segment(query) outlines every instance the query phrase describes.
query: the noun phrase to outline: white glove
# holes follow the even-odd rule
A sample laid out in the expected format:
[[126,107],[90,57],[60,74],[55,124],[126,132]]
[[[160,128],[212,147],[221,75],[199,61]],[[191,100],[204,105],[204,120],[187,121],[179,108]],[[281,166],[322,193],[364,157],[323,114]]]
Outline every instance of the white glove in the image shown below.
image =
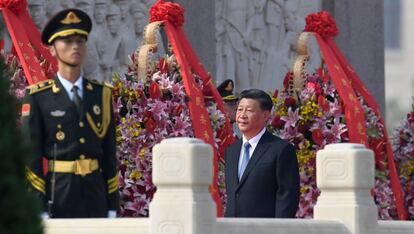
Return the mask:
[[117,215],[115,210],[109,210],[108,212],[108,216],[106,217],[111,218],[116,218]]
[[42,220],[49,219],[50,218],[47,212],[42,212],[41,215]]

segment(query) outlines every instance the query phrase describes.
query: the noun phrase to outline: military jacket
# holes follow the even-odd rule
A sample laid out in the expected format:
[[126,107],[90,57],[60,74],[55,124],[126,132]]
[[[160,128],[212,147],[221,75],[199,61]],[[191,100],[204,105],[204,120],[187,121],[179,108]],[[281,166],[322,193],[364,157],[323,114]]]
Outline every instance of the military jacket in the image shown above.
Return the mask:
[[[45,211],[51,211],[53,217],[105,217],[108,210],[118,210],[118,180],[116,166],[116,152],[115,129],[110,86],[83,78],[83,94],[81,111],[77,110],[58,78],[29,86],[22,107],[23,133],[29,137],[33,147],[33,163],[26,168],[27,177],[33,190],[37,193],[43,202]],[[45,157],[49,162],[73,162],[80,159],[90,159],[99,162],[99,168],[88,174],[81,174],[54,172],[44,172],[44,161]],[[48,202],[53,200],[53,204],[48,208]],[[53,173],[55,178],[54,186],[52,186]]]

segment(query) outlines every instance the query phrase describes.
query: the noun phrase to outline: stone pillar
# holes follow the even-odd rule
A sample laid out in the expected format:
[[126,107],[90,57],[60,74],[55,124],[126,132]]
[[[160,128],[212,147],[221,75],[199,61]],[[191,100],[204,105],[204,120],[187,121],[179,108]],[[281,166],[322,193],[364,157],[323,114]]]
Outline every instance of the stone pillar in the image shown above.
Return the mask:
[[383,116],[385,112],[384,65],[384,56],[383,1],[338,0],[323,0],[322,7],[331,13],[335,19],[339,28],[340,32],[336,39],[338,45],[363,82],[374,97],[381,109]]
[[318,151],[316,160],[317,168],[317,186],[322,191],[314,208],[314,220],[339,220],[345,225],[350,234],[373,234],[377,233],[377,208],[370,194],[370,189],[374,187],[374,171],[375,171],[373,151],[365,148],[362,144],[341,143],[343,144],[337,144],[327,145],[324,150]]
[[164,140],[153,148],[153,182],[158,187],[153,200],[150,204],[150,234],[214,234],[216,230],[216,209],[208,189],[209,184],[212,182],[212,150],[211,146],[202,142],[201,140],[193,138],[173,138]]
[[195,1],[183,0],[172,0],[171,2],[179,3],[185,10],[184,16],[185,16],[184,30],[191,44],[193,49],[198,56],[202,65],[203,65],[206,71],[210,73],[212,78],[215,79],[216,67],[216,40],[215,35],[216,31],[215,24],[215,1],[209,0],[199,0]]

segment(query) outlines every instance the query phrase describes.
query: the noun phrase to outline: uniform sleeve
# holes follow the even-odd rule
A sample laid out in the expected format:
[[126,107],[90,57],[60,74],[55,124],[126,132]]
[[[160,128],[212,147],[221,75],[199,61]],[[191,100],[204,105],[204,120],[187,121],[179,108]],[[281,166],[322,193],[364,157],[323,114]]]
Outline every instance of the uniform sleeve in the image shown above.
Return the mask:
[[104,177],[107,183],[107,192],[108,210],[118,210],[119,204],[119,195],[118,190],[119,184],[117,170],[116,148],[115,129],[115,125],[113,109],[112,104],[112,99],[110,96],[108,103],[105,104],[110,105],[110,123],[106,134],[103,141],[103,153],[104,151],[103,160],[103,164],[102,166]]
[[23,135],[26,141],[28,141],[31,147],[31,155],[29,163],[26,167],[26,176],[30,186],[30,190],[34,192],[40,199],[43,205],[44,212],[46,209],[46,187],[45,178],[43,172],[43,157],[44,153],[43,142],[44,137],[43,130],[44,129],[43,125],[42,116],[39,108],[36,102],[34,97],[27,93],[24,100],[22,107],[22,129]]
[[284,148],[281,153],[278,157],[276,173],[278,188],[277,193],[276,191],[275,216],[277,218],[294,218],[299,204],[300,181],[298,165],[297,159],[294,147],[290,144],[287,144]]

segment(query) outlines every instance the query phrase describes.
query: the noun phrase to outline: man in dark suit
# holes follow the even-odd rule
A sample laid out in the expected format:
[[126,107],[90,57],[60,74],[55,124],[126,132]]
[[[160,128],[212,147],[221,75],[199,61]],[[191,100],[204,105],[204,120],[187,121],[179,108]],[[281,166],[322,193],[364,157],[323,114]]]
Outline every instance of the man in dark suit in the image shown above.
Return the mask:
[[275,136],[266,130],[266,125],[268,121],[272,107],[272,101],[269,95],[263,91],[255,89],[250,89],[242,92],[239,97],[239,102],[236,114],[236,121],[240,130],[243,134],[243,138],[233,144],[226,150],[225,159],[225,178],[227,194],[227,204],[225,216],[228,217],[294,218],[296,212],[298,207],[299,195],[299,180],[298,165],[294,147],[290,143]]
[[[27,178],[30,183],[32,190],[38,194],[44,206],[44,217],[63,218],[106,217],[115,217],[118,206],[118,178],[116,168],[116,155],[115,129],[112,105],[111,89],[109,85],[101,84],[83,77],[81,73],[82,63],[86,55],[86,41],[92,25],[89,17],[82,11],[75,9],[67,9],[56,14],[45,27],[42,33],[42,42],[50,47],[52,55],[56,57],[58,62],[58,71],[55,79],[45,81],[29,86],[22,108],[23,130],[25,135],[29,137],[34,147],[33,158],[33,163],[26,168]],[[45,175],[43,164],[43,156],[47,159],[47,174]]]

